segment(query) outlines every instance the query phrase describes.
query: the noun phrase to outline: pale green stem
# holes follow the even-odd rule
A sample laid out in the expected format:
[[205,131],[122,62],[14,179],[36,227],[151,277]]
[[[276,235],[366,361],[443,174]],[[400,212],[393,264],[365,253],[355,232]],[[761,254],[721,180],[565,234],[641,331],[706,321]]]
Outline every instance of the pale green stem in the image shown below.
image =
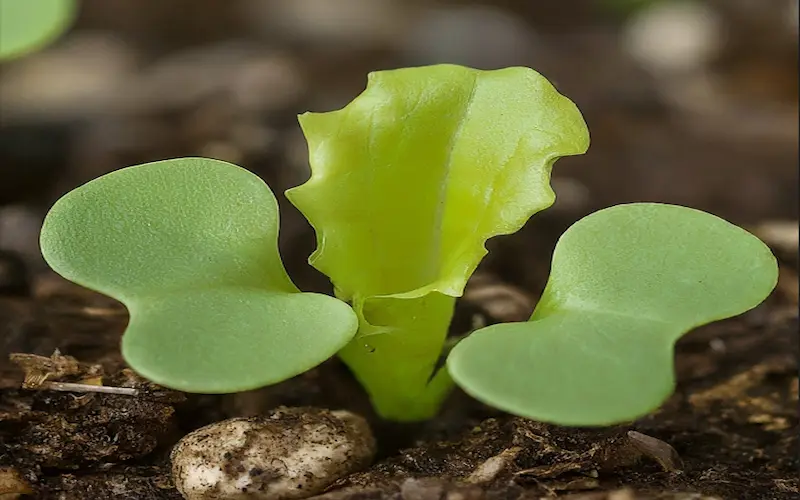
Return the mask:
[[446,369],[442,368],[434,375],[445,342],[455,303],[455,298],[434,292],[412,299],[386,298],[369,298],[365,300],[355,300],[353,306],[359,316],[360,326],[355,339],[338,353],[367,391],[378,414],[385,419],[399,421],[417,421],[431,418],[436,415],[442,403],[454,385]]

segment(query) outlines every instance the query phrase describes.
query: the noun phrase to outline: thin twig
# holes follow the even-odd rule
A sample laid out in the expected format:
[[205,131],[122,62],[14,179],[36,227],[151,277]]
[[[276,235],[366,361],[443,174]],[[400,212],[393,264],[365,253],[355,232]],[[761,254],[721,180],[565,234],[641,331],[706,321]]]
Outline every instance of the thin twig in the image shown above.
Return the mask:
[[50,382],[49,381],[41,384],[37,389],[42,390],[49,390],[67,392],[81,392],[90,393],[90,392],[122,395],[131,396],[137,396],[140,394],[139,390],[132,388],[103,386],[99,385],[58,382]]

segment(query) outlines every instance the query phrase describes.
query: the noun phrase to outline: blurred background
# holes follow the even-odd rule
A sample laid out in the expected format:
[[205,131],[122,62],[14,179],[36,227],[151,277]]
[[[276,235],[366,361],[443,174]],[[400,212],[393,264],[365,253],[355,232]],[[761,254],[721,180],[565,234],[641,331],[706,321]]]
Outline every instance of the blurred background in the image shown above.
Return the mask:
[[547,254],[562,230],[583,215],[606,206],[631,201],[661,201],[698,207],[747,226],[778,220],[798,219],[798,0],[598,0],[540,1],[382,0],[79,0],[77,19],[63,36],[42,50],[0,64],[0,246],[5,264],[0,288],[19,289],[22,275],[45,270],[37,245],[39,226],[49,206],[63,193],[99,175],[126,166],[180,156],[205,156],[233,162],[260,174],[282,201],[281,254],[300,288],[324,290],[329,284],[305,263],[314,246],[314,234],[301,215],[282,198],[281,191],[305,181],[309,173],[306,146],[296,120],[298,112],[333,110],[346,104],[364,88],[368,71],[446,62],[488,69],[522,64],[538,70],[581,107],[593,137],[588,155],[560,160],[553,169],[557,205],[538,216],[515,237],[498,239],[485,265],[504,280],[537,293],[547,274]]

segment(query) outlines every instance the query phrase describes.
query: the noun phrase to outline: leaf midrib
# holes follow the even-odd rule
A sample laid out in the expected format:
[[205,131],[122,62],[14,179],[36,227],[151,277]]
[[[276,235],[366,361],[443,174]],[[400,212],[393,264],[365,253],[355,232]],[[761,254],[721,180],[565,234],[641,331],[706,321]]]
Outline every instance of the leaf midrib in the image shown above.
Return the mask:
[[446,210],[448,185],[453,165],[453,153],[455,146],[462,134],[464,126],[470,113],[476,93],[479,76],[476,72],[472,77],[472,82],[469,95],[466,100],[463,110],[453,130],[447,149],[447,155],[444,166],[444,173],[440,183],[439,195],[432,230],[432,242],[426,275],[431,277],[430,282],[435,281],[438,277],[441,268],[442,252],[443,221]]

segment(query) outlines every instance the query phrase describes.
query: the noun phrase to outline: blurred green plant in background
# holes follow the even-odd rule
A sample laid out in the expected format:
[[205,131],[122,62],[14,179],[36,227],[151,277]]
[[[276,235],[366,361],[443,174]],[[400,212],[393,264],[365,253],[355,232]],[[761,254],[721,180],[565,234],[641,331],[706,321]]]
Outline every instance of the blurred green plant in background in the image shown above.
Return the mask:
[[77,9],[76,0],[0,0],[0,60],[6,60],[22,56],[42,48],[55,40],[67,30],[74,20]]

